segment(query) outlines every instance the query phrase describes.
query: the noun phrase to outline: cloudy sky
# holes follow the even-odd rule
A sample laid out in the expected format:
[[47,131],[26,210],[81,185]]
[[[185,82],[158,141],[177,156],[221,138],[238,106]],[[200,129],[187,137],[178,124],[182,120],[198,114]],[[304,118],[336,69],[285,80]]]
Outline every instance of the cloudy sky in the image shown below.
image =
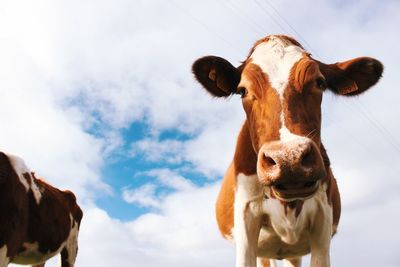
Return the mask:
[[400,218],[400,121],[398,106],[400,78],[398,64],[400,60],[399,45],[400,1],[394,1],[235,0],[171,1],[153,0],[62,0],[34,1],[0,0],[0,150],[21,155],[35,172],[58,187],[74,190],[85,213],[81,228],[77,266],[167,266],[201,267],[210,266],[234,266],[234,247],[219,236],[214,219],[214,204],[221,178],[232,157],[236,136],[244,117],[239,97],[234,96],[228,100],[211,99],[194,81],[190,69],[192,62],[202,55],[219,55],[238,65],[256,40],[271,33],[283,33],[293,36],[318,59],[330,63],[365,55],[379,58],[385,65],[384,77],[379,84],[360,97],[347,99],[326,93],[324,97],[322,137],[328,150],[343,198],[343,211],[338,233],[332,241],[332,266],[400,267],[400,255],[398,222]]

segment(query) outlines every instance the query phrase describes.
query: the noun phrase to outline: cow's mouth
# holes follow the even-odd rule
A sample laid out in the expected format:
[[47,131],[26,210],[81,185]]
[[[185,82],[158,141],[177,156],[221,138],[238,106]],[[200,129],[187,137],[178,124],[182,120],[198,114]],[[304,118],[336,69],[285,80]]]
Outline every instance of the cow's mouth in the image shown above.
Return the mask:
[[273,192],[276,197],[282,200],[283,200],[306,199],[312,197],[317,190],[319,185],[319,179],[314,181],[291,182],[287,182],[277,183],[271,186]]

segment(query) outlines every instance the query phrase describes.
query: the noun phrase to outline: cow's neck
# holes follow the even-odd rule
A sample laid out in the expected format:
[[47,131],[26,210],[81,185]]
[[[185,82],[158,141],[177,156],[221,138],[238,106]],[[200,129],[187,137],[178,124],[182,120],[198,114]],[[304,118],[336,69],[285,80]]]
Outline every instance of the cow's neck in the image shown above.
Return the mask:
[[246,175],[252,175],[256,174],[257,170],[257,155],[253,148],[250,136],[247,119],[243,125],[240,131],[237,141],[235,153],[234,158],[234,163],[236,174],[242,173]]

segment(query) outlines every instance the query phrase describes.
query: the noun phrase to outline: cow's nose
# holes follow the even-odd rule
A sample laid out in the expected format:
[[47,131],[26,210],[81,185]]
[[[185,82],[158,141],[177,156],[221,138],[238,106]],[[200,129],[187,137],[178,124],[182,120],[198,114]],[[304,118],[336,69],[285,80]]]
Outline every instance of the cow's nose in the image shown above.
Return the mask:
[[260,152],[261,156],[260,160],[263,161],[263,165],[268,168],[273,168],[285,166],[293,168],[312,168],[316,164],[318,153],[317,148],[312,143],[312,141],[304,141],[300,143],[283,143],[277,142],[269,145],[263,146]]
[[257,171],[259,172],[259,176],[263,177],[271,183],[278,180],[284,176],[294,176],[307,179],[315,179],[319,177],[310,177],[313,176],[318,176],[317,174],[322,172],[324,169],[322,158],[316,145],[310,140],[303,140],[299,142],[284,143],[279,141],[269,143],[262,146],[259,152]]
[[317,162],[317,159],[319,155],[319,152],[315,146],[310,142],[305,146],[302,149],[299,153],[299,159],[298,161],[299,167],[304,168],[311,168],[315,166]]

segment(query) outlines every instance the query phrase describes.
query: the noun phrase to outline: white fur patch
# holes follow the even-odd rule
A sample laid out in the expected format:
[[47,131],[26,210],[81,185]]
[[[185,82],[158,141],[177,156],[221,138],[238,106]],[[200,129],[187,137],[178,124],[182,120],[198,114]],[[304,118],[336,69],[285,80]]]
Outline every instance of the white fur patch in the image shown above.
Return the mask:
[[5,245],[0,248],[0,267],[5,267],[7,266],[9,262],[9,258],[7,256],[7,245]]
[[37,204],[39,204],[41,200],[42,196],[42,194],[37,184],[36,183],[35,178],[31,176],[32,177],[31,181],[32,181],[31,185],[31,189],[32,191]]
[[8,158],[9,158],[10,162],[18,176],[20,181],[23,185],[28,193],[30,189],[30,187],[29,182],[23,176],[24,173],[29,173],[30,171],[28,167],[26,165],[23,159],[17,156],[9,154],[7,154]]
[[276,89],[279,95],[282,96],[287,85],[290,72],[294,64],[300,60],[305,55],[306,51],[300,47],[292,44],[288,41],[278,36],[270,36],[268,40],[258,45],[250,57],[252,59],[252,63],[256,64],[267,74],[272,87]]
[[280,117],[281,121],[281,125],[282,125],[279,131],[280,135],[280,140],[286,142],[286,143],[295,141],[301,143],[299,142],[303,142],[307,139],[306,138],[292,133],[286,126],[285,123],[284,112],[281,112]]
[[[258,65],[268,77],[271,85],[277,92],[280,98],[282,108],[283,106],[283,100],[284,92],[287,87],[289,80],[290,72],[292,68],[307,52],[300,47],[292,44],[285,39],[272,35],[268,40],[256,46],[250,58],[252,59],[252,63]],[[284,112],[282,110],[280,117],[281,122],[280,137],[281,141],[290,141],[303,137],[291,133],[287,128],[285,124]]]
[[[26,165],[23,159],[17,156],[9,154],[7,154],[8,157],[12,166],[17,174],[20,181],[24,187],[27,193],[30,190],[32,190],[33,195],[37,204],[39,204],[42,197],[42,194],[37,184],[36,183],[35,178],[31,176],[31,171]],[[30,176],[30,178],[31,182],[27,181],[27,179],[22,175],[26,173]]]
[[[264,199],[264,189],[260,184],[256,175],[248,176],[239,173],[237,180],[237,186],[235,194],[234,213],[234,226],[233,230],[236,247],[236,266],[260,266],[261,262],[257,257],[272,258],[290,258],[309,253],[311,248],[312,258],[315,261],[329,262],[329,245],[332,232],[332,207],[329,205],[326,193],[326,184],[320,184],[318,190],[313,197],[304,201],[301,212],[296,217],[296,209],[285,207],[279,200],[271,198]],[[261,226],[261,221],[265,214],[268,216],[268,220],[258,233],[257,227]],[[312,243],[319,244],[317,249],[312,247]],[[291,262],[287,262],[285,266],[292,266]],[[271,266],[276,266],[274,262],[270,261]],[[313,233],[316,229],[319,229],[317,234]],[[311,229],[315,229],[312,233]]]
[[[259,251],[263,257],[272,258],[276,257],[281,258],[289,258],[296,257],[307,254],[311,251],[312,258],[325,262],[329,262],[329,247],[332,234],[332,208],[329,204],[324,187],[320,185],[319,189],[313,197],[304,201],[301,212],[296,216],[296,209],[286,208],[277,200],[269,198],[265,200],[263,213],[268,215],[269,219],[268,224],[261,229],[259,241]],[[288,262],[285,266],[293,266]]]
[[304,201],[302,210],[297,217],[295,213],[295,209],[286,209],[278,199],[269,199],[264,202],[264,212],[269,215],[271,221],[271,225],[274,230],[279,236],[284,243],[291,244],[297,243],[304,231],[308,231],[307,229],[313,221],[314,216],[317,216],[317,212],[320,207],[328,208],[330,207],[328,203],[326,193],[320,185],[319,191],[311,198]]
[[[256,266],[256,255],[259,232],[256,228],[261,226],[261,219],[263,192],[262,186],[259,183],[257,175],[247,176],[243,174],[239,174],[237,178],[237,186],[235,194],[234,213],[234,227],[233,231],[236,245],[236,267],[251,266]],[[259,220],[259,226],[257,226],[257,220]]]
[[29,171],[28,175],[30,176],[31,180],[30,188],[32,191],[32,192],[37,204],[39,204],[42,197],[42,194],[39,187],[38,187],[36,179],[33,176]]
[[72,215],[70,214],[71,225],[71,229],[67,240],[65,244],[65,248],[67,249],[68,253],[68,262],[72,267],[74,264],[76,259],[78,247],[78,232],[79,234],[78,224],[74,219]]
[[[299,239],[300,234],[303,230],[305,226],[305,216],[296,217],[294,210],[289,209],[286,215],[285,208],[279,200],[275,199],[269,199],[265,203],[265,211],[270,217],[272,226],[279,236],[282,241],[288,244],[295,244]],[[302,211],[301,215],[305,213]]]

